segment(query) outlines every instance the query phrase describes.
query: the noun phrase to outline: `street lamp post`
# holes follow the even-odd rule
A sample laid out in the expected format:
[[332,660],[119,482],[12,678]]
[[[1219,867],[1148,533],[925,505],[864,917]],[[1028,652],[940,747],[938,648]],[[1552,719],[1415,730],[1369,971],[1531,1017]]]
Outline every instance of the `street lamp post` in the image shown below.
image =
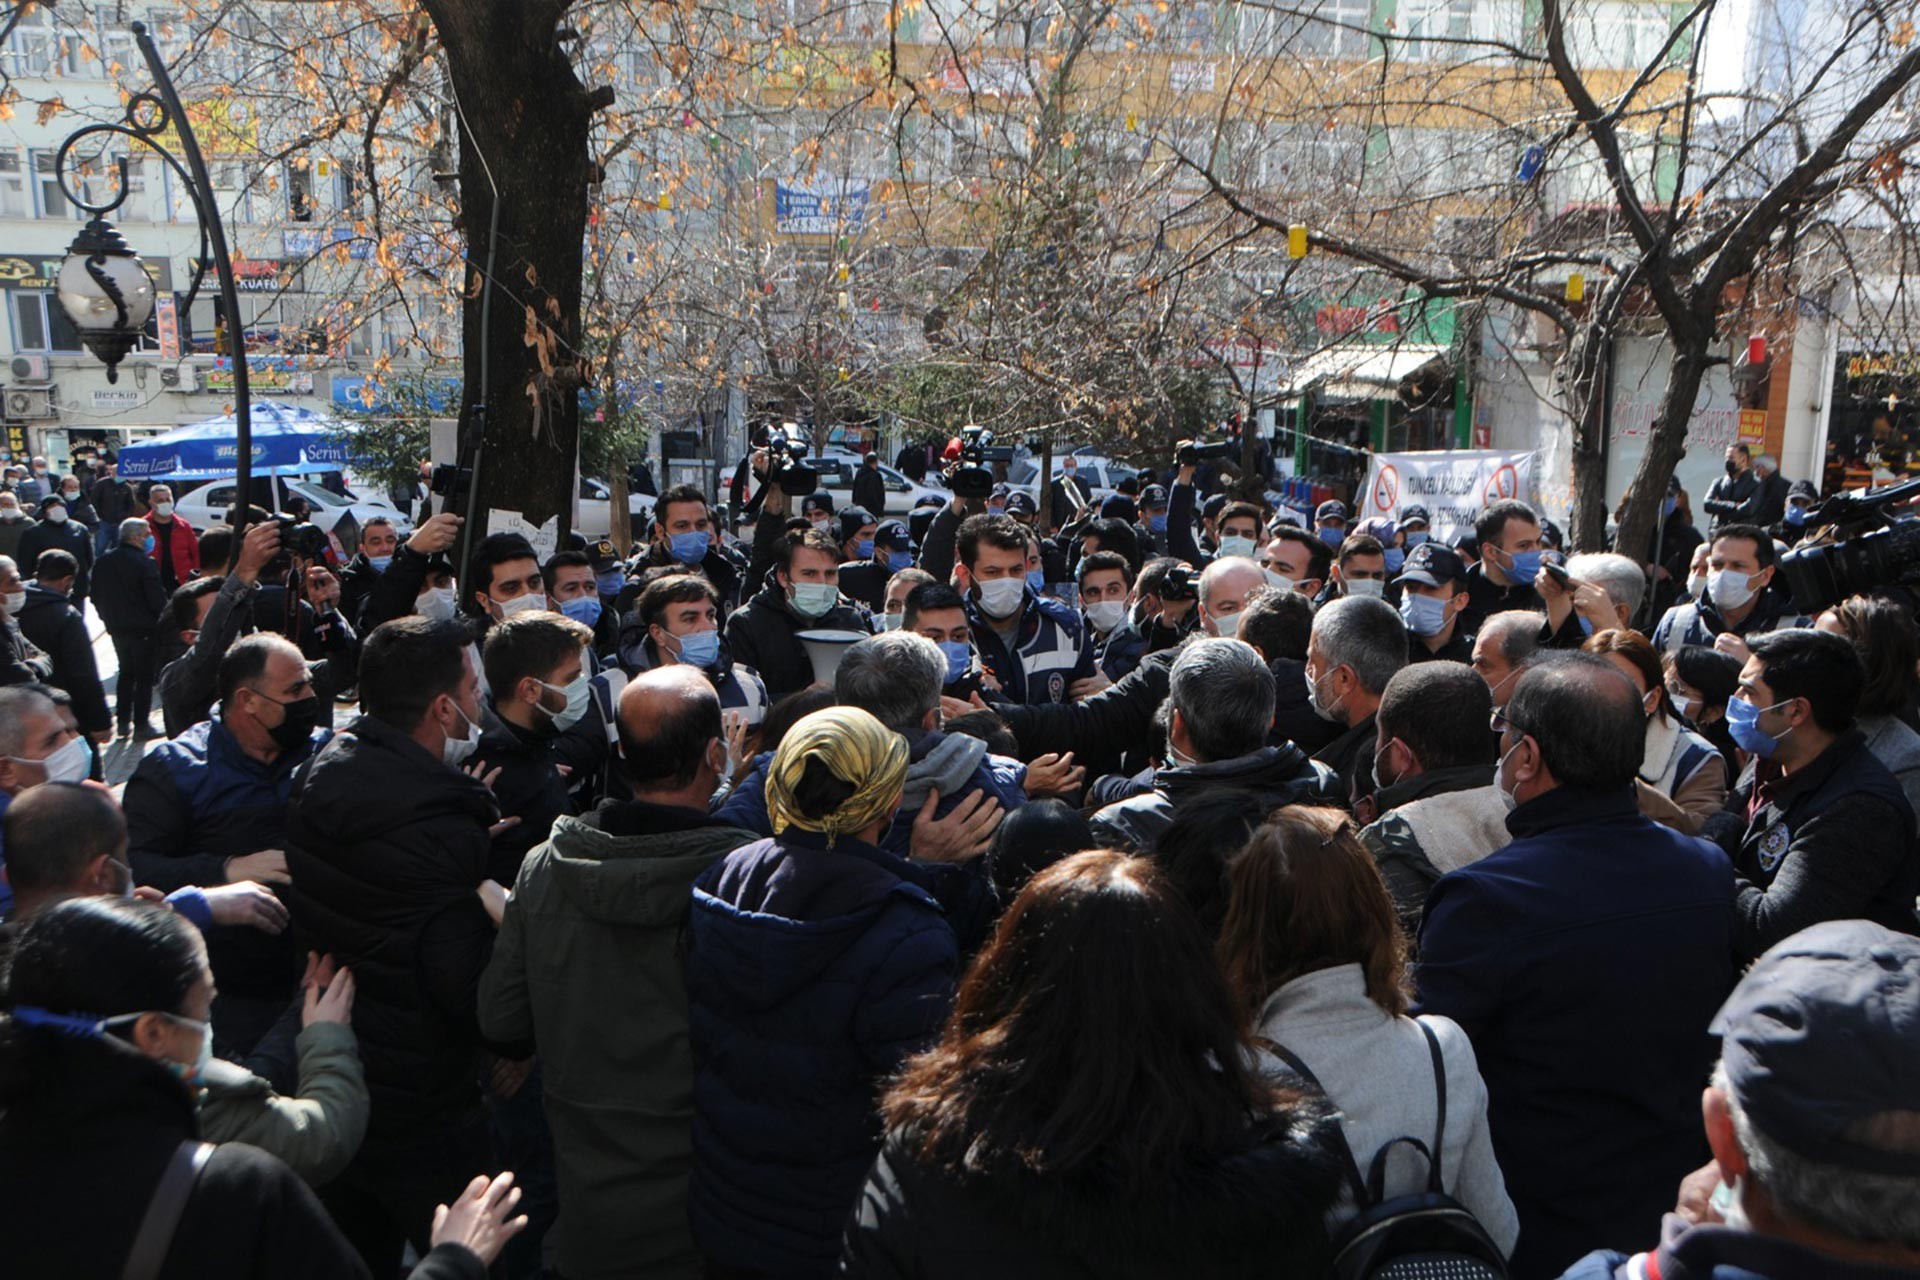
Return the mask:
[[[235,555],[251,508],[251,432],[249,372],[235,280],[227,240],[202,153],[166,67],[144,23],[135,20],[130,27],[156,88],[130,97],[121,122],[89,125],[68,136],[57,153],[55,167],[60,190],[74,205],[93,216],[76,237],[56,277],[56,295],[86,345],[106,366],[109,381],[117,381],[119,363],[135,344],[154,310],[154,288],[140,258],[105,218],[128,198],[127,159],[118,160],[118,185],[111,199],[97,203],[84,198],[68,184],[70,158],[76,145],[95,135],[118,136],[148,148],[175,172],[195,209],[201,235],[201,251],[184,306],[190,308],[210,263],[215,271],[224,311],[234,380],[236,438],[237,506],[232,518]],[[159,139],[171,129],[184,159],[174,156]]]

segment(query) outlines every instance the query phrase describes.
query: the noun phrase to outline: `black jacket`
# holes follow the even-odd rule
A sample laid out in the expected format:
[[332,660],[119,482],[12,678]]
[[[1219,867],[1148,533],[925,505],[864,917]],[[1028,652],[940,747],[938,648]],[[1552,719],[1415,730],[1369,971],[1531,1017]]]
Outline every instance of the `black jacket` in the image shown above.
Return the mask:
[[1091,820],[1092,831],[1102,847],[1131,847],[1142,852],[1151,851],[1162,833],[1175,822],[1180,807],[1198,796],[1215,791],[1246,791],[1261,797],[1269,810],[1300,802],[1320,804],[1339,803],[1338,780],[1328,768],[1314,762],[1293,745],[1264,747],[1248,755],[1222,761],[1159,769],[1155,774],[1153,790],[1102,808]]
[[547,840],[556,817],[573,812],[566,781],[558,774],[556,749],[560,733],[525,730],[503,719],[490,702],[483,710],[483,736],[473,758],[488,774],[497,768],[501,771],[490,787],[503,817],[519,817],[519,823],[492,840],[488,863],[488,877],[507,887],[513,886],[526,853]]
[[[160,1175],[179,1143],[197,1137],[194,1104],[186,1088],[166,1068],[115,1039],[79,1039],[37,1029],[29,1034],[34,1082],[25,1096],[8,1099],[0,1126],[0,1227],[8,1242],[7,1271],[19,1277],[114,1277],[121,1274]],[[234,1143],[217,1146],[193,1185],[159,1274],[161,1280],[213,1277],[271,1280],[356,1280],[370,1274],[311,1191],[283,1162],[249,1145]],[[435,1249],[413,1274],[416,1280],[482,1279],[486,1270],[466,1248],[449,1244]]]
[[818,619],[804,619],[792,611],[785,595],[775,582],[770,582],[727,620],[724,637],[734,660],[759,672],[771,699],[776,699],[814,683],[813,668],[797,633],[808,630],[840,630],[867,633],[870,629],[866,615],[858,608],[843,601]]
[[1738,522],[1753,524],[1765,528],[1783,520],[1791,483],[1777,469],[1758,483]]
[[1531,583],[1517,583],[1503,586],[1494,582],[1486,574],[1483,564],[1476,563],[1467,569],[1466,580],[1469,603],[1460,615],[1457,624],[1460,631],[1477,635],[1487,617],[1499,612],[1516,611],[1544,611],[1544,603]]
[[[717,531],[706,554],[696,569],[714,588],[720,598],[720,611],[723,624],[727,615],[742,602],[742,581],[747,571],[746,559],[731,548],[721,544]],[[678,564],[666,546],[653,541],[647,544],[636,565],[636,572]]]
[[364,553],[356,553],[341,572],[341,596],[338,607],[339,611],[357,630],[361,630],[361,612],[366,600],[381,577],[381,572],[374,567]]
[[874,615],[884,611],[886,587],[893,573],[888,566],[873,559],[847,562],[841,565],[838,581],[842,595],[864,606]]
[[[1920,932],[1913,905],[1920,888],[1920,850],[1916,849],[1914,815],[1897,780],[1871,753],[1862,734],[1853,729],[1790,778],[1770,768],[1762,785],[1751,767],[1728,799],[1726,812],[1710,819],[1706,833],[1733,857],[1737,877],[1734,910],[1734,942],[1737,959],[1744,964],[1799,930],[1827,920],[1865,918],[1907,935]],[[1764,803],[1756,812],[1750,809],[1757,784]],[[1739,818],[1752,811],[1743,829]]]
[[73,699],[74,712],[83,732],[90,733],[109,730],[113,725],[83,616],[70,604],[66,596],[34,586],[26,587],[27,599],[16,620],[26,638],[50,657],[52,670],[48,683],[67,692]]
[[1335,1123],[1317,1105],[1300,1108],[1292,1118],[1265,1120],[1237,1150],[1192,1158],[1180,1175],[1147,1197],[1126,1197],[1096,1175],[1060,1179],[1003,1169],[964,1178],[914,1159],[912,1142],[899,1131],[890,1133],[860,1195],[844,1241],[841,1274],[863,1280],[1061,1280],[1190,1277],[1196,1280],[1323,1276],[1330,1258],[1322,1216],[1337,1195]]
[[1712,516],[1712,527],[1717,529],[1720,525],[1741,522],[1759,486],[1756,478],[1750,469],[1735,476],[1724,476],[1712,483],[1702,504],[1705,511]]
[[133,488],[130,484],[116,477],[103,477],[93,483],[86,493],[100,521],[116,524],[120,521],[135,514],[136,503]]
[[852,504],[864,508],[878,520],[886,519],[885,503],[886,497],[885,479],[878,470],[869,470],[863,464],[855,469],[851,487]]
[[1330,742],[1313,753],[1312,758],[1332,770],[1338,777],[1339,794],[1336,803],[1345,808],[1353,791],[1356,775],[1362,775],[1368,784],[1361,793],[1370,792],[1372,763],[1376,734],[1374,716],[1370,714],[1358,724],[1343,730]]
[[358,990],[352,1015],[372,1101],[369,1144],[423,1139],[467,1122],[477,1105],[476,1051],[481,1045],[474,1011],[478,981],[491,953],[494,931],[474,891],[487,876],[490,825],[497,820],[497,805],[483,784],[437,759],[398,729],[364,715],[344,728],[296,774],[288,812],[286,850],[292,885],[287,894],[300,947],[326,953],[353,969]]
[[162,584],[158,567],[152,558],[137,547],[121,542],[100,559],[94,569],[93,607],[110,633],[153,634],[168,603],[168,595]]
[[42,683],[51,679],[52,661],[28,641],[20,631],[16,622],[0,617],[0,686],[28,683]]
[[66,551],[74,556],[79,566],[73,589],[76,597],[89,595],[94,559],[93,542],[91,532],[76,520],[69,519],[63,523],[41,520],[22,535],[17,548],[16,561],[23,577],[35,577],[38,558],[43,551],[56,549]]

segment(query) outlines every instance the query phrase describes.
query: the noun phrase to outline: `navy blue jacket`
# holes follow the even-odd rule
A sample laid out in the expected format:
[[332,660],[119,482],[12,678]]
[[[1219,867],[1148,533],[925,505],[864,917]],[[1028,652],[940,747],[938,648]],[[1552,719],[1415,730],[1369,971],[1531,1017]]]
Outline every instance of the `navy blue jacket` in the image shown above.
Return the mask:
[[949,1007],[959,968],[955,938],[937,901],[913,880],[907,863],[882,850],[844,836],[828,849],[823,837],[790,829],[785,836],[744,846],[710,868],[694,885],[686,962],[694,1075],[693,1167],[688,1212],[697,1245],[720,1266],[779,1277],[832,1274],[843,1231],[881,1141],[874,1100],[881,1081],[934,1037]]
[[1416,976],[1421,1012],[1450,1016],[1468,1033],[1488,1091],[1488,1119],[1496,1156],[1521,1221],[1512,1274],[1520,1278],[1552,1275],[1595,1247],[1632,1248],[1671,1205],[1676,1185],[1708,1158],[1699,1120],[1699,1099],[1717,1051],[1706,1027],[1733,985],[1731,950],[1733,873],[1726,856],[1710,843],[1660,827],[1638,814],[1634,793],[1558,788],[1515,809],[1506,822],[1514,840],[1506,848],[1439,879],[1429,897]]
[[[225,861],[230,858],[285,847],[287,806],[294,772],[331,736],[328,730],[316,729],[308,743],[265,764],[248,755],[216,716],[155,747],[141,761],[126,786],[122,801],[129,833],[129,854],[136,882],[169,893],[188,885],[213,886],[226,884]],[[295,978],[292,934],[271,935],[246,926],[210,926],[205,932],[217,987],[224,995],[281,996],[290,993]]]
[[1011,653],[969,592],[965,605],[969,629],[982,664],[998,680],[1007,698],[1017,704],[1065,703],[1072,683],[1095,674],[1096,645],[1080,613],[1056,599],[1036,595],[1028,588]]

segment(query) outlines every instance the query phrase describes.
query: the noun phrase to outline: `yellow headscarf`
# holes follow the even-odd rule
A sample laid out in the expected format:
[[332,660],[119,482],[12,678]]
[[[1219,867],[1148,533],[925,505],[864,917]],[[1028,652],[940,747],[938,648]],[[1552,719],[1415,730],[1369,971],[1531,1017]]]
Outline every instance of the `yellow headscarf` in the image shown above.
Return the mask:
[[[772,761],[764,791],[773,832],[779,836],[788,826],[826,834],[830,848],[837,836],[863,831],[898,806],[908,764],[908,748],[903,737],[884,727],[867,711],[849,707],[831,707],[803,717],[785,736]],[[810,759],[818,759],[833,775],[858,787],[854,794],[834,812],[815,819],[801,814],[792,794]]]

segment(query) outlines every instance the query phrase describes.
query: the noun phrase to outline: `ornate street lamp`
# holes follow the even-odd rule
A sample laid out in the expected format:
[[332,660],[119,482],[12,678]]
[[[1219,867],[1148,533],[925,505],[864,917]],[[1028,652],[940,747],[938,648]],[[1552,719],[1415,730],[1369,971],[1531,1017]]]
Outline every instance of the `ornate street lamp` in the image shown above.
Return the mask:
[[[117,160],[117,189],[104,203],[89,200],[69,186],[70,159],[77,144],[96,135],[118,136],[151,150],[174,172],[197,214],[202,247],[183,308],[191,308],[209,265],[214,268],[224,311],[233,372],[238,503],[234,516],[236,554],[251,505],[251,434],[249,374],[236,285],[227,240],[202,153],[166,68],[145,24],[136,20],[130,27],[156,88],[130,97],[121,122],[85,126],[67,138],[56,155],[55,172],[61,191],[75,206],[93,216],[76,237],[55,279],[57,298],[89,350],[106,365],[109,381],[117,381],[119,363],[138,341],[155,307],[154,285],[139,257],[106,218],[129,197],[127,159]],[[159,140],[171,130],[183,155],[177,159]]]

